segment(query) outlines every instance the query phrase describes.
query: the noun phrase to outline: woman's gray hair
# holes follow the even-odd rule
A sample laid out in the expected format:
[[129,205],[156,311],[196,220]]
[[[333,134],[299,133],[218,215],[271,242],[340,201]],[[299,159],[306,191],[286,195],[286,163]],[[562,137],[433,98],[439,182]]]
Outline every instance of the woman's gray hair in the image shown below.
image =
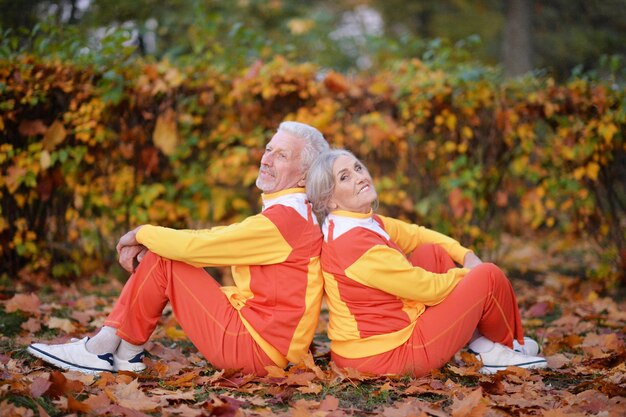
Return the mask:
[[301,138],[305,140],[305,145],[301,152],[301,164],[303,171],[307,171],[320,154],[330,149],[327,141],[319,130],[307,124],[293,121],[284,121],[279,126],[277,130],[279,132],[284,132],[297,137]]
[[342,156],[349,156],[359,160],[350,151],[343,149],[333,149],[321,154],[315,161],[309,170],[306,180],[306,191],[308,200],[311,202],[313,209],[321,224],[330,212],[329,204],[333,194],[335,186],[335,178],[333,172],[333,167],[335,160]]

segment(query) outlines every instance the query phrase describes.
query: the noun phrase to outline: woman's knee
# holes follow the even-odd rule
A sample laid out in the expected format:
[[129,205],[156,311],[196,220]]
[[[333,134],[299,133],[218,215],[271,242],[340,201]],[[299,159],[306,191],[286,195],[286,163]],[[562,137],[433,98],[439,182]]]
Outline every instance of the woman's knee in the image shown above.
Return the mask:
[[445,250],[441,246],[434,244],[425,244],[417,247],[409,256],[409,260],[413,266],[418,266],[431,272],[442,273],[455,266],[454,262]]
[[411,260],[415,257],[423,257],[440,256],[443,254],[447,254],[444,249],[440,246],[435,244],[422,244],[413,250],[410,256]]

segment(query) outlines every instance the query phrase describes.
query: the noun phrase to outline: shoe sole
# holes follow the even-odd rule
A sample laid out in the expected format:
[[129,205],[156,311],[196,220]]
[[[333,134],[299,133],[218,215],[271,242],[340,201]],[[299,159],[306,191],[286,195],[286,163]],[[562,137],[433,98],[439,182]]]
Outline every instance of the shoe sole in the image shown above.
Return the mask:
[[542,369],[547,367],[547,361],[543,360],[542,361],[528,362],[514,365],[498,366],[490,366],[484,365],[479,371],[480,373],[485,374],[494,374],[498,372],[498,371],[502,371],[510,367],[514,366],[526,369]]
[[55,356],[31,346],[30,346],[26,350],[31,354],[36,357],[41,359],[62,369],[72,371],[77,371],[88,374],[96,375],[102,372],[115,372],[111,369],[105,369],[82,366],[76,365]]
[[117,366],[115,372],[130,372],[139,373],[145,370],[146,368],[145,364],[143,367],[127,368],[117,368]]

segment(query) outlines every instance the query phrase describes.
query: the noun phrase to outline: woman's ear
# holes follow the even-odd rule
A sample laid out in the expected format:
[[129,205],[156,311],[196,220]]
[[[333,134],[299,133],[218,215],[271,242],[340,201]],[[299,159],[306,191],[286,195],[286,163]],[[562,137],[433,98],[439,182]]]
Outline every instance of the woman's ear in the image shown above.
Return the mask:
[[330,200],[328,204],[329,209],[333,210],[338,208],[338,205],[332,200]]
[[306,178],[305,176],[303,177],[299,180],[297,184],[299,188],[300,187],[305,187],[306,183]]

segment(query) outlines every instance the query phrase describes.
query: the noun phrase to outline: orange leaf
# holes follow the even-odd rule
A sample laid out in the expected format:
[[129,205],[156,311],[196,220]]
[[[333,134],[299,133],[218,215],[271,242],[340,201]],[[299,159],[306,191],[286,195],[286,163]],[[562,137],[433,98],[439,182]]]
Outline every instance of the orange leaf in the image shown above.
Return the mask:
[[17,294],[12,298],[5,303],[5,312],[14,312],[19,310],[28,313],[38,314],[39,312],[40,301],[37,295],[33,293],[28,294]]
[[47,130],[42,141],[42,144],[45,150],[50,151],[54,150],[58,144],[60,144],[65,138],[67,134],[64,125],[58,121],[54,121],[53,123]]
[[455,398],[451,407],[453,417],[462,416],[480,416],[484,415],[487,407],[483,400],[482,389],[479,388],[462,399]]
[[41,119],[35,120],[23,120],[20,124],[18,128],[19,133],[23,136],[34,136],[46,133],[47,129],[46,125],[45,125]]
[[294,374],[289,374],[285,382],[288,385],[293,385],[306,386],[315,378],[315,374],[311,372],[306,372],[302,373]]
[[327,411],[332,411],[336,410],[339,406],[339,399],[331,395],[327,395],[320,403],[320,410]]
[[138,380],[134,380],[127,384],[118,384],[110,388],[104,390],[113,397],[118,405],[134,410],[143,411],[149,411],[156,410],[160,405],[160,403],[154,400],[149,397],[139,389],[139,384]]
[[344,93],[348,91],[349,87],[348,83],[344,76],[336,72],[332,71],[327,74],[324,80],[324,84],[327,89],[335,93]]
[[11,194],[15,193],[18,187],[20,186],[27,171],[24,167],[12,166],[7,169],[6,184],[8,189]]
[[89,406],[95,415],[103,414],[110,408],[111,402],[108,396],[104,392],[100,392],[96,395],[90,395],[83,403]]
[[37,332],[41,329],[41,322],[38,318],[30,317],[26,322],[22,323],[20,327],[25,330],[26,330],[30,333],[33,334]]
[[68,401],[68,410],[71,411],[79,412],[84,413],[88,413],[91,409],[89,405],[73,398],[74,397],[70,395],[67,397]]

